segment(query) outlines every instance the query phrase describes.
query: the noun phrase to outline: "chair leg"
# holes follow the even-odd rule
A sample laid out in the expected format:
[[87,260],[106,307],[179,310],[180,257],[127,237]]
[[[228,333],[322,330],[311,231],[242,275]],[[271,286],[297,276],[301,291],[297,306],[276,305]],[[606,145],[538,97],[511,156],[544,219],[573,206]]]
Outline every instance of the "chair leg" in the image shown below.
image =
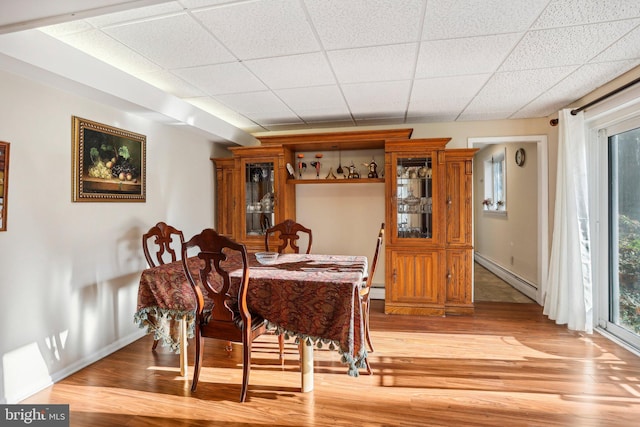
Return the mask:
[[362,306],[362,310],[364,327],[364,331],[366,342],[370,350],[370,352],[374,352],[374,347],[373,347],[370,335],[369,319],[370,315],[369,309],[370,305],[368,299],[367,302],[363,301]]
[[201,360],[203,355],[204,344],[203,340],[205,339],[201,336],[201,332],[199,327],[196,323],[195,330],[195,342],[196,346],[195,353],[194,372],[193,377],[191,391],[194,392],[197,386],[199,377],[201,364]]
[[367,357],[365,357],[365,361],[367,373],[369,375],[373,375],[373,372],[370,365],[369,361]]
[[152,350],[155,350],[156,349],[158,344],[158,340],[154,340],[152,347]]
[[281,364],[284,364],[284,336],[285,335],[281,334],[279,336],[278,334],[279,352],[280,352],[279,356]]
[[240,402],[245,402],[247,393],[249,378],[251,362],[251,352],[252,348],[251,337],[250,338],[251,331],[246,330],[242,332],[244,336],[243,345],[243,380],[240,399]]

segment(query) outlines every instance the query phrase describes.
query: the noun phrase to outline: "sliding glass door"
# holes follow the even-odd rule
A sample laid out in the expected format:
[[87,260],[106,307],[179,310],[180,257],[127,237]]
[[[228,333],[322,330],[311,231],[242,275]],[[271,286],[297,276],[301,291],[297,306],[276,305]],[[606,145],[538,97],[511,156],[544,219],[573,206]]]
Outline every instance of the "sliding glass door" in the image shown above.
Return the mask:
[[608,199],[609,271],[607,313],[605,324],[607,331],[640,350],[640,126],[636,121],[607,129],[608,155]]

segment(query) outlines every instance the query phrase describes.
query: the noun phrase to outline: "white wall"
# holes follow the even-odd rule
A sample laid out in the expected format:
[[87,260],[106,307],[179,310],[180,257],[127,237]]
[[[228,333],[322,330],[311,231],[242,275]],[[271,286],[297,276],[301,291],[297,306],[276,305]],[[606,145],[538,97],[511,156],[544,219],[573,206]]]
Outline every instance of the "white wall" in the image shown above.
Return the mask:
[[[15,402],[141,336],[144,332],[132,322],[136,308],[138,280],[145,263],[140,244],[140,234],[158,221],[164,220],[182,229],[186,238],[213,224],[214,199],[212,165],[210,159],[215,144],[196,134],[120,112],[83,98],[26,80],[16,75],[0,72],[0,140],[11,142],[7,232],[0,232],[0,402]],[[147,203],[73,203],[71,189],[72,175],[72,154],[71,119],[74,115],[141,134],[147,136]]]

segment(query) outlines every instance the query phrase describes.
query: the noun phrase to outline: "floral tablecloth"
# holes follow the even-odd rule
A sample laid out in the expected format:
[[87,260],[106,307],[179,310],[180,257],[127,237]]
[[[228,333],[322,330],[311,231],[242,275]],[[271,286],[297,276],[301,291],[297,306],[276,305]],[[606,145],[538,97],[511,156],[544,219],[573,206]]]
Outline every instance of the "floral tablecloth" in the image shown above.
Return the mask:
[[[272,327],[286,336],[314,343],[318,348],[326,345],[339,351],[343,362],[349,365],[348,374],[358,376],[358,369],[363,367],[366,354],[359,290],[364,275],[367,270],[367,258],[362,256],[304,254],[282,254],[274,264],[266,266],[258,263],[253,255],[249,253],[250,269],[248,304],[251,311],[267,319]],[[137,310],[134,316],[135,322],[175,351],[179,351],[179,331],[178,320],[185,316],[187,323],[187,336],[192,339],[194,331],[195,297],[182,269],[182,263],[178,261],[142,271],[139,288]],[[200,259],[190,257],[188,264],[195,278]],[[229,263],[239,266],[239,260],[230,258]],[[230,275],[238,277],[240,273],[239,269]],[[211,306],[211,301],[205,298],[205,306]]]

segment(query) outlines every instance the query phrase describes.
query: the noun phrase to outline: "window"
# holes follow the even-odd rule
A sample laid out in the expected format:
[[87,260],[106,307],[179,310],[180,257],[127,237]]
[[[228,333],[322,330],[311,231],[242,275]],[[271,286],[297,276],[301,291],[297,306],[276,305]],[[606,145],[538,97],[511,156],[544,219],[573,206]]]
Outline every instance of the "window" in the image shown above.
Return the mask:
[[485,211],[494,212],[506,212],[506,187],[505,148],[495,153],[489,158],[484,161],[484,196],[483,203]]
[[591,136],[590,159],[592,174],[590,178],[590,217],[593,242],[592,264],[593,278],[594,324],[606,336],[622,344],[635,353],[640,352],[640,188],[637,183],[640,178],[640,109],[637,105],[621,112],[613,108],[606,113],[595,117],[587,125]]
[[608,128],[606,133],[609,153],[608,160],[608,217],[609,279],[606,291],[607,297],[599,322],[607,331],[631,346],[640,349],[640,192],[638,185],[640,178],[640,128],[637,120]]

